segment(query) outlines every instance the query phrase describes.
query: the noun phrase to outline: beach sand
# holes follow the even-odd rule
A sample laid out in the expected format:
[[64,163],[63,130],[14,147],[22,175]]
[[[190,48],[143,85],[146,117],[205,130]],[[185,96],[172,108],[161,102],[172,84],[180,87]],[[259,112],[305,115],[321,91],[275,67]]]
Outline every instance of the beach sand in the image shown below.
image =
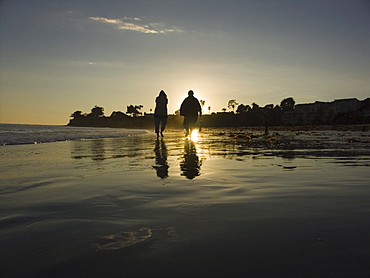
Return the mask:
[[4,146],[0,148],[1,165],[0,209],[1,277],[369,277],[370,186],[369,182],[370,150],[370,128],[366,125],[351,127],[270,129],[269,134],[264,136],[262,129],[203,129],[197,138],[185,139],[183,130],[167,130],[163,139],[156,139],[155,133],[119,138],[73,141],[28,145]]

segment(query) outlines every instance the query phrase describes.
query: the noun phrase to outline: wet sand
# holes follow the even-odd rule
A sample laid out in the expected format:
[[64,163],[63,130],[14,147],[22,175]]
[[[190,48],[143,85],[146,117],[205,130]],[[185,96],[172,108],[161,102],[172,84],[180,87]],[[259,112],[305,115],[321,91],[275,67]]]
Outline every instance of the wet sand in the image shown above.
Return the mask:
[[272,129],[265,136],[262,129],[203,129],[197,138],[191,140],[183,138],[183,131],[170,130],[158,141],[153,133],[122,138],[74,141],[31,145],[7,146],[0,148],[1,165],[0,210],[1,265],[0,272],[2,277],[257,277],[370,277],[369,250],[370,185],[368,181],[370,161],[370,136],[369,125],[346,128],[309,128]]

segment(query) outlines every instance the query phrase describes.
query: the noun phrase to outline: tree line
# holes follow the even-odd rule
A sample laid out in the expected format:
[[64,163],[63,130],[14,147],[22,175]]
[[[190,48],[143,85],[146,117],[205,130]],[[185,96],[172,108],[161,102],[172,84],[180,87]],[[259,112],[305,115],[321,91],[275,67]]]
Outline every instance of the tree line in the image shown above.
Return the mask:
[[[221,112],[214,112],[210,113],[212,107],[208,107],[209,114],[203,114],[198,123],[204,127],[226,127],[261,126],[265,125],[274,126],[278,126],[292,124],[285,121],[287,115],[298,118],[292,123],[300,123],[298,117],[303,116],[294,110],[296,106],[295,101],[291,96],[282,100],[279,105],[268,104],[263,107],[254,102],[250,105],[239,104],[235,99],[230,99],[227,104],[229,111],[224,107]],[[143,105],[131,105],[127,106],[126,114],[120,111],[113,111],[110,116],[105,116],[103,107],[95,105],[88,114],[78,110],[71,114],[72,118],[68,125],[75,126],[117,127],[132,128],[153,128],[153,114],[141,112]],[[320,113],[315,116],[315,120],[309,124],[345,124],[370,123],[370,118],[363,116],[363,111],[370,108],[370,98],[361,102],[361,110],[348,113],[340,113],[332,117],[328,120],[324,121]],[[179,110],[172,115],[168,115],[168,128],[182,128],[182,117],[179,116]],[[206,101],[201,100],[202,109]]]

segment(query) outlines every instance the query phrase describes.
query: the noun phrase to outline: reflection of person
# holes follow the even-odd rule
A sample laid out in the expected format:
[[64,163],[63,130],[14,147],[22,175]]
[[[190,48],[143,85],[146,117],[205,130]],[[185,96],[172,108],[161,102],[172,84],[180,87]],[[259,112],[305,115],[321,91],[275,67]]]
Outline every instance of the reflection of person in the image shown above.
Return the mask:
[[185,153],[184,154],[183,159],[180,164],[181,171],[184,172],[180,175],[186,176],[186,178],[190,179],[194,179],[195,177],[200,175],[200,169],[202,162],[199,158],[196,152],[196,148],[192,140],[190,140],[186,139],[184,149]]
[[156,166],[152,167],[155,168],[157,172],[157,176],[163,179],[168,177],[168,169],[169,167],[167,163],[167,150],[164,141],[162,140],[156,139],[156,144],[154,150],[156,158],[155,159]]
[[166,94],[163,90],[161,90],[158,97],[155,99],[156,105],[154,113],[155,128],[155,132],[158,138],[159,136],[159,131],[162,137],[163,137],[163,132],[165,129],[167,122],[167,108],[168,100]]
[[181,105],[180,110],[180,115],[185,117],[184,118],[184,127],[186,130],[186,136],[190,134],[195,127],[195,125],[198,119],[198,115],[201,116],[202,112],[201,106],[197,98],[194,97],[194,93],[191,89],[188,93],[188,97],[184,99],[184,100]]

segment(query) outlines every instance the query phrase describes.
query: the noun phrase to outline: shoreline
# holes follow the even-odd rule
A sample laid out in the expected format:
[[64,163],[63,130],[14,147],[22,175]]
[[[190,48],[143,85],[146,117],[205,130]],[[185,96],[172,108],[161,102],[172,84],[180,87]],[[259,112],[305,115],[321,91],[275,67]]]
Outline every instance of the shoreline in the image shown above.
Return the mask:
[[[339,131],[346,132],[344,131],[355,132],[368,132],[370,129],[370,124],[360,124],[356,125],[328,125],[306,126],[274,126],[268,127],[269,134],[275,133],[280,131],[289,132],[299,132],[322,131]],[[44,142],[39,141],[15,143],[4,143],[0,145],[0,147],[10,146],[17,145],[28,145],[50,143],[68,141],[89,140],[111,138],[122,138],[128,136],[133,136],[143,134],[149,134],[153,132],[151,129],[143,128],[122,128],[100,127],[80,127],[91,129],[92,133],[95,129],[99,130],[103,129],[120,130],[126,130],[131,132],[136,131],[140,131],[140,133],[134,134],[127,134],[123,136],[116,135],[114,136],[106,136],[102,135],[98,137],[88,138],[65,139],[46,141],[48,140],[42,141]],[[265,130],[265,126],[258,126],[254,127],[227,127],[205,128],[199,128],[214,133],[218,131],[232,136],[243,134],[243,132],[247,132],[253,135],[260,136],[264,134]],[[180,133],[184,130],[182,129],[166,129],[165,133],[171,132]],[[66,125],[67,126],[56,126],[59,127],[70,127]],[[254,134],[254,132],[258,132],[258,134]],[[74,128],[81,128],[79,127],[71,127]],[[45,125],[46,127],[49,125]]]

